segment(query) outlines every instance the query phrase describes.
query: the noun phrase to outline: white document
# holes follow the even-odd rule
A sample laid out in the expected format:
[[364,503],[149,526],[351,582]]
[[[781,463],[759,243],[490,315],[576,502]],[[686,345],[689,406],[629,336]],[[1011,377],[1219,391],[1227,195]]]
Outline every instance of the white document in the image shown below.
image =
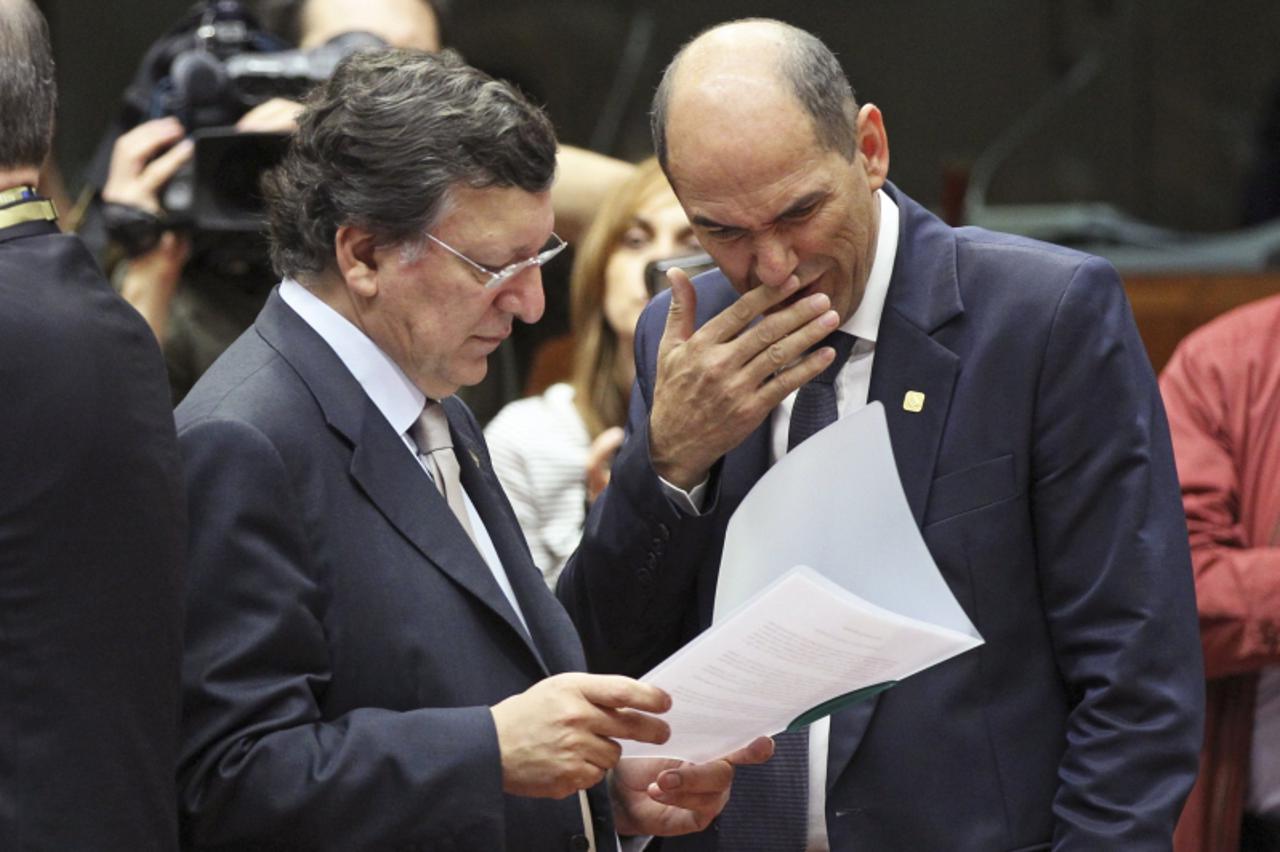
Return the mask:
[[671,727],[672,737],[662,746],[623,741],[623,757],[667,756],[700,762],[723,756],[762,736],[810,723],[840,705],[863,698],[933,664],[980,644],[973,636],[915,620],[875,607],[804,565],[792,569],[710,630],[706,631],[641,679],[662,688],[672,696],[673,708],[663,717]]
[[893,612],[978,635],[939,572],[917,528],[898,477],[882,403],[872,402],[810,437],[771,467],[745,497],[728,524],[719,575],[714,610],[716,622],[794,565],[806,565],[868,601]]
[[756,737],[809,723],[841,705],[981,644],[982,640],[940,574],[916,526],[897,475],[882,404],[874,402],[813,435],[767,471],[743,501],[728,524],[715,601],[713,626],[641,679],[671,693],[674,707],[665,715],[673,734],[662,747],[623,741],[624,757],[673,756],[697,761],[713,759],[743,746]]

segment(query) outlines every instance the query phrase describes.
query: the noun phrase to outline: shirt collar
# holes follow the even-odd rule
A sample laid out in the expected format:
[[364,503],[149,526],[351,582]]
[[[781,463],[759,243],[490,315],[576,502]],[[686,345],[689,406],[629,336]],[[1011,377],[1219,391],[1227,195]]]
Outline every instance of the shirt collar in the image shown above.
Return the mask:
[[868,276],[862,300],[852,316],[841,326],[841,330],[861,339],[873,342],[877,341],[877,335],[895,260],[899,231],[899,209],[892,199],[882,190],[876,190],[880,206],[879,227],[873,264]]
[[332,349],[394,429],[402,435],[418,418],[426,402],[426,397],[409,379],[394,361],[358,328],[296,280],[285,277],[278,290],[283,301],[303,319]]

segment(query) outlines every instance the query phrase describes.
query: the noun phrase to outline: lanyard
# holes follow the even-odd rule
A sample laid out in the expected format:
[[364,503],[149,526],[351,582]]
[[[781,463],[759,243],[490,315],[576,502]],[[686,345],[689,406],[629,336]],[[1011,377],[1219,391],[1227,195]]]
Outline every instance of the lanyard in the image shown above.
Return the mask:
[[56,221],[57,213],[51,201],[38,196],[33,188],[24,186],[10,189],[0,192],[0,229],[31,221]]

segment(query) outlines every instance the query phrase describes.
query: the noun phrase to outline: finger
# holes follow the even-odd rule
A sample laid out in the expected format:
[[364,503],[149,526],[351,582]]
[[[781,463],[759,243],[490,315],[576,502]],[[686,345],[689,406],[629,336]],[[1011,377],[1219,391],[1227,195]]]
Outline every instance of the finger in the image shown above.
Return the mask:
[[656,783],[649,786],[645,793],[653,800],[662,804],[692,812],[689,816],[698,825],[705,825],[721,811],[731,794],[727,789],[711,793],[694,794],[683,791],[670,791],[659,788]]
[[665,721],[654,716],[627,709],[601,709],[601,716],[588,725],[593,733],[612,738],[625,739],[654,744],[664,744],[670,737],[670,727]]
[[590,784],[597,783],[606,772],[616,766],[621,757],[622,749],[621,745],[612,739],[604,736],[591,736],[583,739],[574,749],[575,756],[599,774]]
[[822,347],[808,355],[798,362],[768,378],[757,391],[756,402],[767,410],[771,410],[799,388],[819,375],[834,361],[835,351],[830,347]]
[[273,132],[290,133],[296,130],[296,118],[303,108],[298,102],[282,98],[272,98],[250,110],[237,121],[236,128],[243,132]]
[[194,142],[190,139],[183,139],[163,154],[150,162],[142,171],[140,179],[150,192],[156,192],[167,183],[182,166],[191,160],[194,153]]
[[717,794],[728,790],[734,776],[734,766],[764,763],[774,754],[774,741],[769,737],[759,737],[746,746],[719,759],[700,764],[685,763],[658,773],[653,783],[661,790],[668,793]]
[[717,342],[722,342],[734,339],[757,318],[763,315],[766,310],[780,303],[800,289],[800,280],[792,274],[780,287],[760,285],[745,293],[731,305],[704,324],[699,330],[699,334]]
[[697,297],[695,289],[688,275],[681,268],[672,268],[666,273],[671,286],[671,299],[663,335],[659,345],[661,351],[685,341],[694,333]]
[[587,460],[587,467],[591,468],[602,464],[622,443],[624,432],[621,427],[614,426],[603,431],[590,445]]
[[808,353],[840,325],[836,311],[820,309],[819,303],[826,301],[824,296],[815,296],[787,309],[787,318],[771,317],[748,330],[733,344],[738,350],[735,355],[747,367],[745,376],[754,386],[765,382],[771,375],[789,367]]
[[581,673],[576,676],[576,684],[582,695],[591,703],[600,707],[615,708],[630,708],[655,713],[662,713],[670,709],[671,699],[665,692],[657,687],[619,675],[598,675]]
[[668,793],[695,794],[720,793],[728,790],[734,777],[734,766],[724,759],[698,764],[688,764],[661,772],[654,781],[658,788]]
[[774,755],[775,743],[771,737],[758,737],[746,746],[720,759],[734,765],[750,765],[762,763],[770,759]]
[[136,174],[156,153],[173,144],[183,136],[185,131],[182,125],[176,118],[166,117],[145,122],[138,125],[120,136],[113,147],[112,167],[132,168],[131,173]]

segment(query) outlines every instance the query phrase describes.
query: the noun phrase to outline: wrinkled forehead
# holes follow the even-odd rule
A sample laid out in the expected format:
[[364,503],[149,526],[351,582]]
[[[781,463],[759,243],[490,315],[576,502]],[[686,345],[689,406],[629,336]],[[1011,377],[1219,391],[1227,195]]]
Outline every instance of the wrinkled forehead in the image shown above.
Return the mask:
[[757,102],[760,106],[704,102],[700,111],[695,102],[687,102],[679,112],[673,111],[668,131],[668,169],[674,189],[692,219],[698,214],[713,218],[726,214],[719,207],[746,208],[765,219],[782,211],[800,197],[822,189],[828,181],[826,173],[842,159],[819,143],[808,115],[789,97]]

